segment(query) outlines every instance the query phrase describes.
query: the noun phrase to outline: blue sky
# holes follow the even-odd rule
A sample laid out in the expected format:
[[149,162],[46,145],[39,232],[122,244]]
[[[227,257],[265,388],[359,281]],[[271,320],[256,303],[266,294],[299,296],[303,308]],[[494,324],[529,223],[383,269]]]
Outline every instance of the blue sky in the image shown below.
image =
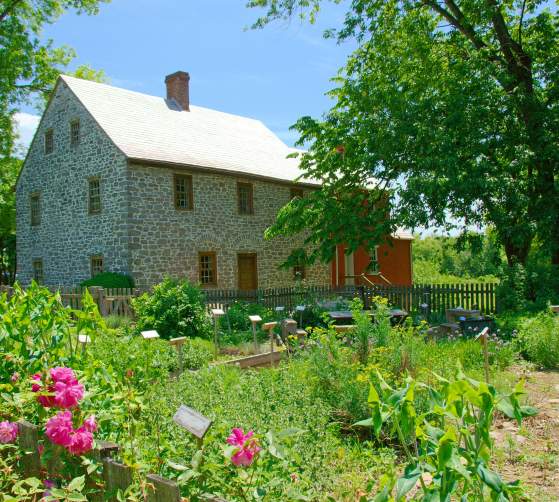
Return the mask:
[[[44,31],[44,38],[52,38],[55,45],[68,45],[76,50],[77,56],[70,68],[84,63],[105,71],[112,85],[163,97],[165,91],[164,76],[177,70],[185,70],[191,74],[190,90],[192,104],[260,119],[288,144],[292,145],[297,136],[288,129],[300,117],[306,115],[318,116],[330,108],[331,100],[324,95],[332,86],[330,79],[343,64],[352,47],[349,43],[339,46],[335,41],[322,39],[324,28],[340,26],[345,10],[343,6],[328,5],[314,26],[295,20],[275,23],[264,30],[244,30],[262,11],[245,8],[245,0],[114,0],[109,4],[103,4],[98,16],[78,16],[69,12]],[[36,112],[27,108],[19,117],[22,144],[27,144],[37,123]]]

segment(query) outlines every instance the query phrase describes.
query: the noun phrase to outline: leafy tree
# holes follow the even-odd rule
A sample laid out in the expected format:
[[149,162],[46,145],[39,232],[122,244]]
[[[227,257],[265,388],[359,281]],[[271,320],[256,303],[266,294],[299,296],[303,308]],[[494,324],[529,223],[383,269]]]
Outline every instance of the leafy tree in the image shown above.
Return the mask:
[[[47,24],[53,23],[65,10],[74,9],[79,13],[96,14],[100,3],[111,0],[0,0],[0,78],[0,156],[7,157],[12,156],[15,138],[14,133],[14,114],[22,104],[31,102],[37,99],[41,100],[48,96],[60,72],[74,57],[74,51],[67,47],[55,48],[51,39],[43,43],[40,39],[42,28]],[[87,66],[77,70],[87,76]]]
[[[503,245],[509,265],[525,262],[533,240],[537,237],[554,264],[559,265],[558,103],[559,51],[559,15],[546,9],[543,0],[353,0],[341,29],[326,32],[341,41],[354,36],[360,43],[335,81],[338,87],[330,93],[336,104],[321,120],[303,116],[294,127],[300,134],[300,143],[311,145],[300,161],[307,177],[323,180],[324,186],[305,201],[290,202],[266,235],[271,236],[308,230],[307,246],[316,245],[320,250],[309,254],[310,259],[330,257],[337,241],[373,246],[380,233],[370,229],[392,227],[397,223],[412,226],[457,226],[463,229],[475,224],[493,226],[499,243]],[[267,9],[253,27],[262,27],[274,20],[308,13],[314,18],[322,2],[318,0],[252,0],[247,5]],[[370,184],[387,193],[385,211],[358,211],[356,207],[379,207],[359,190]]]
[[[14,115],[23,104],[35,104],[39,109],[43,107],[51,92],[57,77],[74,56],[74,51],[68,47],[54,48],[51,40],[43,42],[39,39],[43,25],[52,23],[66,10],[72,8],[79,13],[96,14],[100,3],[111,0],[0,0],[0,201],[0,283],[12,283],[15,277],[16,261],[15,217],[15,183],[21,166],[20,153],[14,150],[17,137],[14,125]],[[77,68],[73,73],[75,77],[98,81],[106,80],[104,72],[94,70],[85,64]]]

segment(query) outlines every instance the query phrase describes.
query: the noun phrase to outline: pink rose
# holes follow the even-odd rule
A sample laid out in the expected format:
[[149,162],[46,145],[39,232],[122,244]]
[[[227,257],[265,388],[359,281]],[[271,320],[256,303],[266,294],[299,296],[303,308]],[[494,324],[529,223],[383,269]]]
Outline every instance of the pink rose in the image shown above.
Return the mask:
[[[50,386],[46,389],[44,389],[41,375],[39,374],[32,375],[32,379],[39,383],[33,383],[31,388],[32,392],[43,392],[51,394],[54,392],[54,387]],[[51,395],[40,395],[36,397],[38,401],[43,407],[47,408],[55,406],[55,396]]]
[[62,367],[55,367],[50,370],[50,375],[54,382],[63,382],[67,384],[72,384],[77,383],[77,379],[76,379],[74,371],[70,368]]
[[70,443],[67,447],[69,452],[74,455],[82,455],[86,453],[92,449],[93,445],[93,436],[91,432],[87,430],[83,426],[74,431]]
[[83,385],[75,381],[69,383],[61,381],[57,381],[54,386],[55,395],[54,398],[54,402],[58,407],[67,409],[77,406],[79,401],[83,398],[84,393],[84,389]]
[[13,443],[16,439],[19,432],[19,428],[17,424],[12,422],[4,421],[0,423],[0,443]]
[[83,428],[87,431],[92,433],[96,431],[98,427],[96,422],[95,419],[95,415],[92,415],[89,417],[84,421]]
[[46,424],[46,436],[55,444],[67,447],[70,445],[73,431],[72,412],[68,411],[60,412],[56,415],[48,420]]
[[14,372],[11,377],[10,379],[12,383],[16,383],[19,380],[20,376],[18,372]]

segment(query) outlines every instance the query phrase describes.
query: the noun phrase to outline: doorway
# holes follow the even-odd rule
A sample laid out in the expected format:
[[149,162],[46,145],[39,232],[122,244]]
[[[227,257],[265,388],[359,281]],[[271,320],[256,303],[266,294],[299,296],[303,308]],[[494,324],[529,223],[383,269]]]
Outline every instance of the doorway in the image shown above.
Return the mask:
[[257,271],[257,257],[255,253],[238,253],[238,286],[239,290],[246,291],[256,290],[258,288]]

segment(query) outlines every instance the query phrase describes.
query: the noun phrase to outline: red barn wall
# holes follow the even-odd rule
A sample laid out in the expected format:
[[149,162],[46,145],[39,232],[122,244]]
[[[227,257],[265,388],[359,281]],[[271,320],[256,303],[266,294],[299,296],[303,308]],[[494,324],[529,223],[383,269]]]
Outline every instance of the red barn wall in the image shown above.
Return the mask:
[[[394,285],[412,285],[412,268],[411,253],[412,241],[403,239],[393,239],[389,242],[378,246],[378,257],[380,272]],[[332,262],[331,267],[331,280],[333,286],[340,286],[345,284],[345,262],[344,257],[345,245],[338,245],[338,252],[339,259]],[[359,275],[364,271],[370,260],[368,253],[362,248],[358,248],[354,254],[354,275]],[[381,284],[386,284],[379,276],[366,275],[373,282]],[[359,284],[363,282],[357,278],[354,283]]]

